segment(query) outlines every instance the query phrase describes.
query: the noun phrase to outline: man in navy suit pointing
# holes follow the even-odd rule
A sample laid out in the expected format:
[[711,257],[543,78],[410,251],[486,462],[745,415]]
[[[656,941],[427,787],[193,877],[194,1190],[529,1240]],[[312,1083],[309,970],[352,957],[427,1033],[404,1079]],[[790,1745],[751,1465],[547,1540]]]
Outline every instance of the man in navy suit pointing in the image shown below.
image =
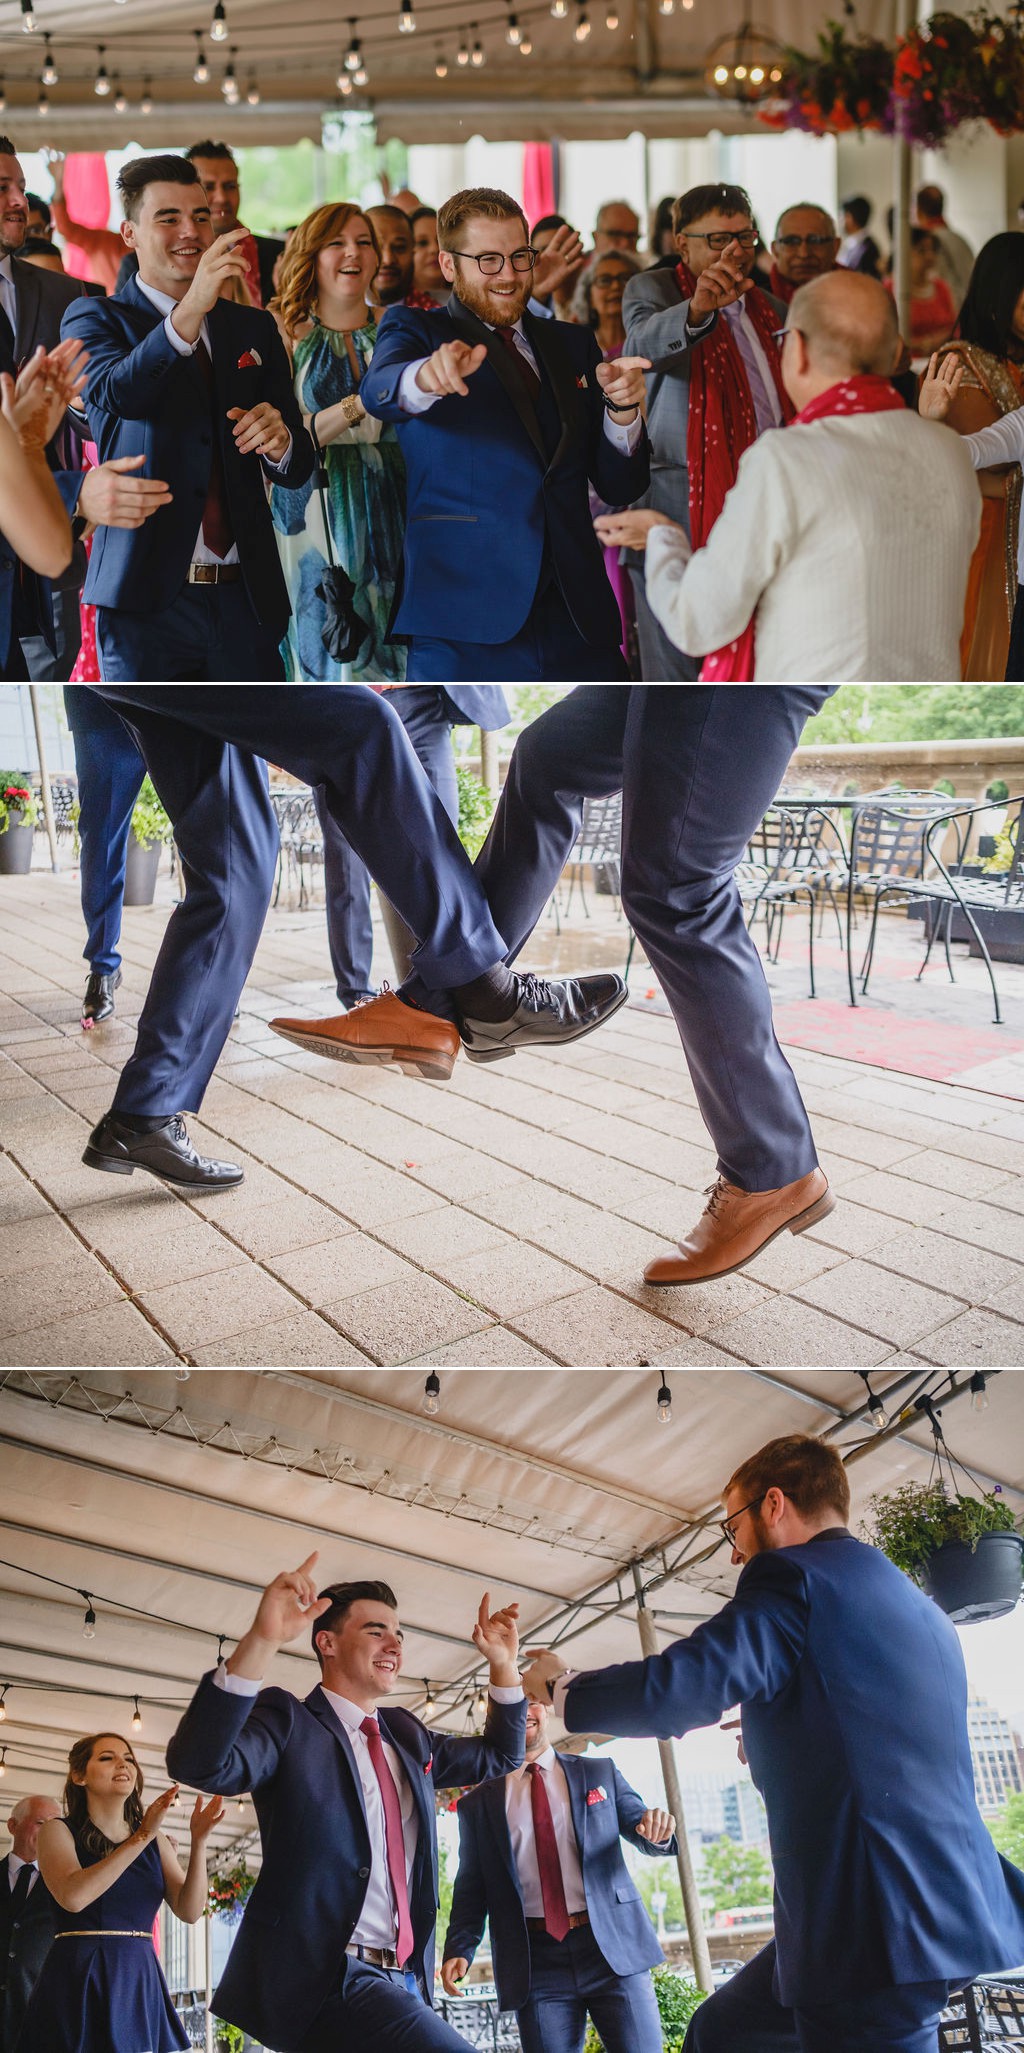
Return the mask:
[[935,2053],[938,2019],[952,1987],[1024,1960],[1024,1876],[998,1855],[976,1806],[966,1718],[967,1679],[957,1633],[941,1610],[879,1552],[855,1539],[848,1529],[849,1485],[838,1450],[810,1437],[792,1436],[771,1442],[739,1466],[725,1486],[723,1531],[742,1570],[733,1600],[689,1636],[646,1660],[574,1676],[556,1651],[536,1657],[523,1676],[528,1695],[548,1694],[570,1729],[668,1737],[717,1722],[723,1711],[740,1703],[744,1752],[766,1805],[775,1881],[775,1939],[693,2014],[683,2053]]
[[[431,2007],[438,1889],[435,1789],[502,1774],[522,1760],[525,1705],[517,1668],[517,1604],[492,1613],[485,1594],[471,1638],[490,1671],[489,1703],[483,1739],[461,1739],[427,1730],[408,1709],[387,1703],[399,1685],[403,1643],[394,1593],[382,1582],[350,1582],[316,1590],[314,1552],[296,1571],[279,1574],[263,1593],[253,1624],[225,1665],[204,1678],[167,1751],[172,1774],[198,1788],[234,1793],[251,1789],[261,1831],[263,1865],[215,1997],[216,2012],[282,2053],[465,2053],[465,2043]],[[260,1682],[273,1655],[310,1627],[322,1679],[304,1700]]]
[[535,254],[519,204],[501,191],[482,187],[457,193],[438,210],[439,263],[453,289],[446,306],[429,311],[401,306],[387,308],[361,395],[368,412],[397,425],[406,467],[408,507],[402,593],[393,628],[410,636],[409,683],[617,680],[625,676],[618,611],[593,530],[587,484],[608,504],[628,505],[643,493],[649,480],[648,443],[641,412],[646,358],[604,363],[592,331],[536,316],[528,307]]
[[293,393],[287,357],[271,316],[222,298],[223,292],[245,278],[244,228],[215,238],[207,195],[192,164],[174,154],[130,160],[119,174],[124,241],[139,257],[139,270],[117,297],[79,299],[68,309],[61,331],[85,342],[89,355],[84,404],[101,459],[145,456],[153,472],[170,486],[171,498],[142,527],[98,530],[83,595],[97,606],[97,636],[103,681],[260,682],[284,678],[278,646],[288,619],[288,603],[264,483],[266,477],[291,488],[303,483],[313,467],[313,448]]
[[489,1919],[495,1981],[502,2010],[515,2010],[524,2053],[582,2053],[588,2012],[608,2053],[662,2053],[662,2030],[649,1970],[664,1959],[638,1891],[621,1857],[620,1834],[646,1854],[657,1856],[675,1852],[674,1819],[662,1810],[646,1807],[609,1758],[557,1754],[549,1738],[550,1705],[531,1700],[527,1707],[525,1765],[464,1795],[459,1804],[460,1854],[442,1970],[443,1987],[452,1995],[466,1974]]

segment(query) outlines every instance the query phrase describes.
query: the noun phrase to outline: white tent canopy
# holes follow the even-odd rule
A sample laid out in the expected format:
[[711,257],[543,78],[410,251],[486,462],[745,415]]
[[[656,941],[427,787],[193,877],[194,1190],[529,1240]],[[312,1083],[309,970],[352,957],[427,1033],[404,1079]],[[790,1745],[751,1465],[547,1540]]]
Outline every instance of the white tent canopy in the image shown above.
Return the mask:
[[[144,1723],[136,1742],[151,1790],[161,1787],[164,1747],[199,1676],[247,1627],[263,1584],[319,1547],[321,1580],[379,1576],[396,1588],[406,1635],[400,1699],[438,1725],[466,1730],[484,1671],[468,1638],[481,1593],[521,1600],[524,1645],[561,1639],[578,1667],[639,1656],[632,1563],[637,1562],[663,1644],[717,1611],[735,1586],[724,1543],[709,1557],[721,1485],[736,1465],[766,1439],[794,1430],[829,1435],[849,1454],[856,1528],[872,1492],[928,1475],[932,1443],[928,1420],[914,1413],[879,1436],[866,1422],[864,1380],[848,1372],[674,1371],[672,1423],[658,1423],[654,1371],[552,1371],[445,1371],[440,1415],[423,1415],[423,1376],[413,1371],[194,1371],[184,1383],[167,1371],[4,1372],[0,1381],[0,1685],[7,1684],[0,1741],[7,1749],[3,1812],[29,1791],[59,1794],[69,1743],[86,1730],[128,1730],[136,1695]],[[967,1400],[968,1379],[922,1368],[872,1377],[894,1418],[922,1392],[934,1394],[950,1446],[986,1486],[1000,1482],[1015,1513],[1024,1511],[1024,1376],[989,1376],[989,1410],[977,1414]],[[317,1679],[308,1644],[279,1655],[271,1679],[304,1695]],[[252,1811],[231,1808],[215,1842],[222,1850],[252,1834]],[[82,1637],[88,1603],[97,1612],[94,1636]]]
[[[477,133],[523,140],[624,135],[637,128],[652,136],[698,136],[715,127],[727,132],[759,131],[753,114],[703,94],[705,56],[713,40],[740,27],[745,15],[709,12],[705,0],[673,0],[671,14],[656,0],[565,0],[565,17],[553,20],[548,0],[473,0],[471,16],[462,0],[409,0],[415,32],[399,32],[400,0],[223,0],[227,34],[222,42],[210,39],[214,0],[199,6],[187,0],[33,0],[34,32],[24,33],[22,0],[0,0],[0,62],[4,71],[8,123],[25,149],[37,117],[44,33],[49,33],[60,80],[48,90],[45,140],[64,149],[117,148],[140,138],[140,100],[148,85],[158,142],[180,133],[186,141],[209,133],[236,143],[283,143],[320,136],[322,114],[343,106],[373,110],[381,138],[394,133],[413,141],[460,142]],[[776,41],[810,48],[824,21],[819,0],[765,0],[757,22]],[[336,83],[354,33],[358,38],[369,81],[343,100]],[[893,4],[864,0],[858,11],[858,28],[885,37],[895,33]],[[101,60],[111,81],[118,75],[129,103],[124,113],[92,89]],[[229,62],[241,91],[240,106],[226,109],[220,89]],[[533,46],[530,55],[507,41],[510,14]],[[210,70],[208,83],[194,83],[198,33]],[[448,64],[442,85],[434,71],[439,56]],[[261,97],[251,106],[245,95],[253,82]],[[483,53],[483,69],[471,59],[475,42]],[[576,40],[584,13],[590,30]]]

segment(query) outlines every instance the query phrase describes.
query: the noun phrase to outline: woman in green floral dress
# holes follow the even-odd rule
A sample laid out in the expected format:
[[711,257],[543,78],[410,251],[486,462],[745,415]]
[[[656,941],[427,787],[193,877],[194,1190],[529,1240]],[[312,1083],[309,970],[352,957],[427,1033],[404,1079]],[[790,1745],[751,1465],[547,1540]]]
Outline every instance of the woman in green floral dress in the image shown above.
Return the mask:
[[[405,680],[406,648],[389,640],[387,632],[401,562],[405,513],[404,467],[394,426],[382,424],[364,410],[358,389],[371,358],[378,327],[367,296],[381,259],[372,224],[350,203],[334,203],[317,208],[294,232],[282,264],[278,294],[271,309],[293,355],[296,393],[312,433],[323,450],[327,482],[324,496],[313,479],[296,491],[274,485],[270,501],[293,613],[282,651],[290,680],[397,683]],[[325,495],[334,557],[354,581],[354,606],[366,624],[366,637],[353,663],[339,666],[323,645],[324,606],[316,591],[329,560],[324,531]]]

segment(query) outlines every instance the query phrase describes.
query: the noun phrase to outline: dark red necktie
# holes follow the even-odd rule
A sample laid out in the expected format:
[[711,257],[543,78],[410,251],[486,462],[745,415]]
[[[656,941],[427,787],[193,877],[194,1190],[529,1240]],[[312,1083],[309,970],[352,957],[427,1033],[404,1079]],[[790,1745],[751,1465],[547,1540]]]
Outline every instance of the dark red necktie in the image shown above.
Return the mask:
[[518,346],[515,337],[515,331],[510,327],[498,327],[494,332],[510,354],[513,360],[524,389],[532,402],[536,402],[540,387],[539,373]]
[[531,1802],[535,1843],[546,1930],[556,1940],[565,1939],[570,1927],[556,1837],[548,1794],[538,1763],[529,1763],[527,1770],[531,1779]]
[[360,1729],[366,1737],[370,1758],[380,1789],[384,1813],[388,1868],[398,1917],[397,1954],[399,1965],[403,1967],[413,1952],[413,1934],[408,1895],[404,1837],[400,1802],[397,1788],[385,1754],[379,1726],[374,1718],[367,1716],[361,1723]]
[[216,416],[216,396],[212,359],[201,337],[194,353],[195,361],[203,376],[210,396],[211,460],[209,480],[202,518],[202,534],[207,547],[220,558],[226,557],[234,543],[234,533],[228,503],[220,446],[219,423]]

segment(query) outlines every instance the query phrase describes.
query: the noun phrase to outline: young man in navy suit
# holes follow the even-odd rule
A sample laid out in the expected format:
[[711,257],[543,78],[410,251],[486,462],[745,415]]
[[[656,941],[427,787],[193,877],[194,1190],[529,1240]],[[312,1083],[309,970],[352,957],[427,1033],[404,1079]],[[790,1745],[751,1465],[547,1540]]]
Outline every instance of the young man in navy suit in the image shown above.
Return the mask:
[[495,1982],[502,2010],[515,2010],[524,2053],[582,2053],[588,2013],[607,2053],[662,2053],[662,2030],[649,1969],[664,1959],[641,1899],[621,1857],[620,1834],[645,1853],[658,1857],[676,1851],[672,1815],[646,1806],[609,1758],[557,1754],[549,1738],[550,1704],[531,1700],[527,1706],[525,1764],[498,1781],[487,1781],[459,1801],[460,1852],[441,1979],[450,1996],[465,1977],[489,1920]]
[[278,646],[288,617],[288,602],[265,489],[265,478],[298,487],[311,473],[314,450],[295,400],[286,353],[269,314],[222,299],[222,290],[245,278],[244,229],[214,238],[207,196],[193,166],[184,158],[167,155],[130,160],[119,174],[124,241],[139,257],[139,272],[114,299],[79,299],[67,310],[61,331],[84,342],[89,352],[85,400],[90,429],[103,459],[145,455],[172,495],[141,528],[98,530],[83,595],[97,606],[97,638],[104,681],[275,681],[285,676]]
[[[386,1702],[399,1685],[403,1645],[395,1595],[384,1582],[352,1582],[316,1591],[314,1552],[295,1572],[280,1574],[264,1592],[252,1626],[225,1665],[204,1678],[167,1751],[171,1774],[193,1786],[232,1794],[251,1790],[261,1830],[263,1865],[215,1998],[217,2013],[283,2053],[465,2053],[465,2042],[431,2009],[438,1888],[435,1789],[504,1774],[522,1760],[526,1708],[517,1668],[517,1604],[490,1613],[485,1594],[471,1638],[490,1669],[489,1705],[483,1739],[460,1739],[427,1730],[411,1712]],[[311,1626],[322,1679],[304,1701],[260,1682],[275,1654]]]
[[408,504],[403,588],[393,627],[410,638],[409,682],[617,680],[624,676],[619,615],[593,531],[588,485],[610,504],[630,504],[645,491],[649,476],[647,436],[640,411],[645,358],[604,363],[591,330],[536,317],[528,308],[535,257],[520,207],[501,191],[483,188],[459,192],[438,211],[439,263],[453,290],[446,306],[430,311],[401,306],[387,308],[361,395],[367,411],[397,426],[406,467]]
[[849,1485],[838,1450],[808,1436],[772,1440],[738,1468],[725,1486],[723,1530],[742,1572],[733,1599],[685,1640],[646,1660],[574,1676],[556,1651],[535,1659],[523,1676],[528,1695],[547,1693],[570,1729],[668,1737],[717,1722],[723,1711],[740,1703],[744,1752],[766,1805],[775,1878],[775,1940],[694,2013],[683,2053],[935,2053],[938,2019],[952,1987],[1024,1959],[1024,1876],[998,1855],[976,1806],[966,1718],[967,1678],[956,1630],[935,1604],[881,1554],[848,1532]]

